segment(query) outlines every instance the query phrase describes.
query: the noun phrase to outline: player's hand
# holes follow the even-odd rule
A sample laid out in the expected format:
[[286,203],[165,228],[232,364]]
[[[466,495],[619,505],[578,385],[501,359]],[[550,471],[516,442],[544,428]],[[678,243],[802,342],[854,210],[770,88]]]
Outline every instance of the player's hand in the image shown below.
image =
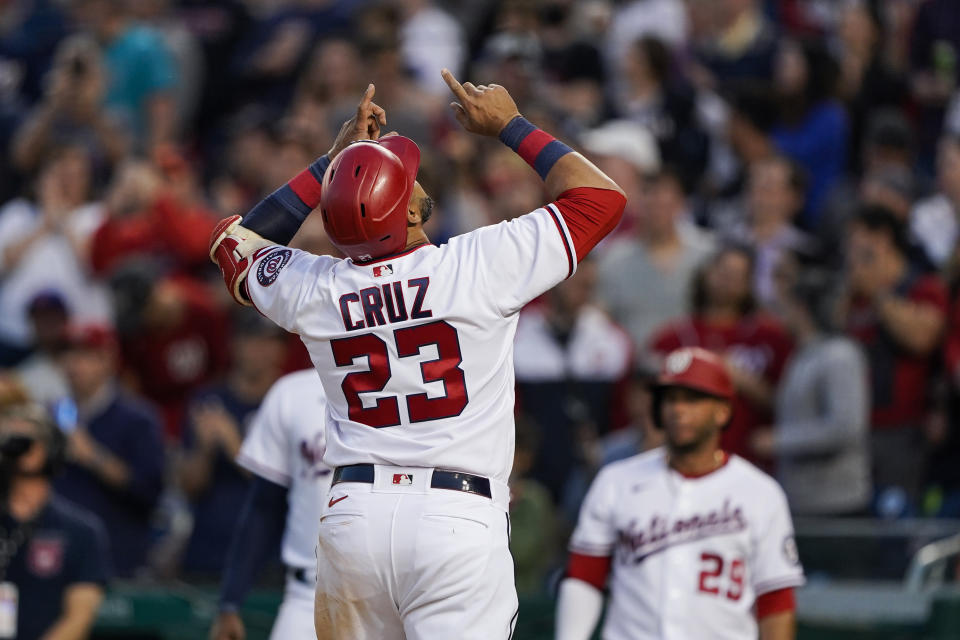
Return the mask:
[[375,90],[374,84],[369,84],[359,104],[355,115],[343,124],[328,154],[331,161],[345,148],[352,142],[360,140],[377,140],[380,133],[380,127],[386,125],[386,117],[385,110],[373,101]]
[[460,84],[449,70],[445,69],[440,73],[457,100],[451,104],[455,117],[466,130],[480,135],[497,136],[500,132],[512,119],[520,114],[515,102],[504,87],[495,84],[474,86],[471,82]]
[[210,640],[245,640],[246,637],[244,624],[238,613],[234,612],[221,612],[211,629],[210,636]]

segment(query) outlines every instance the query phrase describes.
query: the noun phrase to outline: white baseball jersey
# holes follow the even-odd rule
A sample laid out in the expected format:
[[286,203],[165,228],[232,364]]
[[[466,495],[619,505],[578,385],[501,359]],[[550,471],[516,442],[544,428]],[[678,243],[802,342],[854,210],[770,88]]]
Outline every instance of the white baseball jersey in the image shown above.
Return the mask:
[[331,469],[322,463],[326,402],[322,386],[314,369],[292,373],[280,378],[269,391],[254,418],[237,457],[238,464],[261,477],[288,488],[288,510],[281,550],[283,562],[290,567],[308,569],[314,567],[320,512],[330,486]]
[[301,336],[321,377],[328,401],[327,449],[324,461],[331,466],[366,463],[459,470],[507,482],[512,464],[514,441],[514,390],[513,343],[518,311],[528,302],[572,274],[577,262],[567,227],[556,208],[551,204],[522,217],[460,236],[443,246],[423,245],[364,265],[278,246],[260,251],[248,275],[249,296],[259,311],[284,328]]
[[756,597],[768,592],[801,585],[804,581],[785,495],[774,480],[743,459],[732,455],[722,467],[702,477],[688,478],[668,467],[665,450],[661,448],[603,467],[585,499],[570,545],[572,552],[596,556],[612,556],[610,583],[611,596],[602,635],[605,640],[757,639],[758,629],[753,609]]

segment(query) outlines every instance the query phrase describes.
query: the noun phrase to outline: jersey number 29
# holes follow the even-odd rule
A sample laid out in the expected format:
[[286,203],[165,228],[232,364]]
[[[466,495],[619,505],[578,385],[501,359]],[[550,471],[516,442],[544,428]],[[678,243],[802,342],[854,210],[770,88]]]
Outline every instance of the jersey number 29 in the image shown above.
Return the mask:
[[[438,358],[420,363],[421,375],[424,383],[443,382],[444,396],[429,398],[425,392],[405,396],[410,422],[421,422],[457,416],[464,410],[468,401],[464,373],[460,366],[462,359],[457,330],[445,321],[436,321],[395,330],[394,337],[398,356],[402,358],[418,356],[422,347],[433,344],[437,346]],[[391,377],[391,366],[386,342],[372,333],[331,340],[335,364],[339,367],[351,366],[357,358],[368,357],[369,370],[353,372],[346,375],[341,386],[347,400],[349,419],[376,428],[401,425],[397,396],[379,398],[373,407],[364,407],[359,394],[382,391]]]

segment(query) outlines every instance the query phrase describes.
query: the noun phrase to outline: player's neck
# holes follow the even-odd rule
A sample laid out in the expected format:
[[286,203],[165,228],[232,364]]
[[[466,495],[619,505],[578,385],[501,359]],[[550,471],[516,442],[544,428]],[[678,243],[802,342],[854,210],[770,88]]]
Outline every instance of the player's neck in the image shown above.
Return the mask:
[[689,478],[697,478],[708,474],[720,468],[726,463],[728,455],[715,444],[710,442],[710,446],[692,451],[678,452],[668,448],[668,458],[669,466],[682,475]]
[[407,227],[407,241],[404,251],[409,250],[422,245],[430,243],[430,240],[423,230],[421,225]]

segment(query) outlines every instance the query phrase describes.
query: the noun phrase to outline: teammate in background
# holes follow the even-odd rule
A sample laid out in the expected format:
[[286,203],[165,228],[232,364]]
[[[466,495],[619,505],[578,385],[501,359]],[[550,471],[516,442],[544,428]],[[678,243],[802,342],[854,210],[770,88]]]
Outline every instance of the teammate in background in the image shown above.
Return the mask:
[[785,495],[772,479],[739,457],[719,449],[720,433],[732,416],[733,384],[721,358],[700,348],[683,348],[670,353],[653,391],[652,414],[657,425],[665,431],[666,446],[610,465],[600,470],[582,506],[579,521],[571,539],[568,572],[560,587],[555,640],[588,640],[601,614],[604,587],[610,574],[611,597],[602,634],[604,640],[742,639],[759,640],[790,640],[795,637],[794,588],[804,583]]
[[[553,202],[515,220],[475,230],[439,247],[432,245],[422,229],[433,203],[416,180],[420,153],[413,141],[397,135],[377,139],[386,114],[372,103],[373,85],[369,87],[353,123],[354,139],[371,138],[345,148],[329,165],[324,157],[253,209],[240,227],[239,215],[222,220],[212,239],[211,256],[218,262],[231,294],[302,338],[321,377],[328,401],[326,462],[335,468],[329,500],[324,503],[319,532],[316,619],[317,637],[356,640],[509,638],[515,624],[518,606],[508,542],[508,480],[514,451],[513,340],[520,308],[573,273],[578,263],[618,222],[626,200],[618,186],[583,157],[524,119],[504,87],[460,84],[448,71],[442,74],[457,100],[450,106],[466,131],[501,139],[538,171]],[[330,239],[348,258],[341,260],[278,246],[318,204]]]
[[273,627],[271,640],[314,638],[315,551],[321,508],[330,485],[330,469],[321,462],[324,446],[324,420],[326,401],[316,370],[310,369],[290,374],[278,380],[268,393],[252,424],[237,457],[237,463],[254,475],[245,505],[236,527],[227,560],[221,590],[220,613],[210,635],[211,640],[242,640],[247,636],[239,610],[263,560],[263,550],[275,548],[273,541],[282,533],[282,559],[287,568],[287,579],[284,599]]

